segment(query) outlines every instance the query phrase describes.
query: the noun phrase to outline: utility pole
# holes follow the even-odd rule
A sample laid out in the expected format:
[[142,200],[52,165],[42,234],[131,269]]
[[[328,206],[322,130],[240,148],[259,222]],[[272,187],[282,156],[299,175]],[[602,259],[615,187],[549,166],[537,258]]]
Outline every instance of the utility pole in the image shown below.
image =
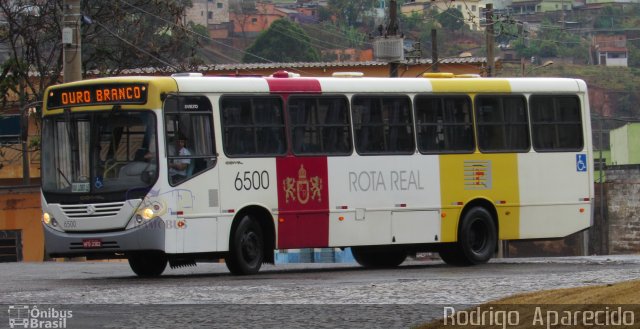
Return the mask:
[[487,60],[486,77],[492,77],[494,73],[494,37],[493,7],[492,3],[488,3],[485,8],[486,24],[485,30],[486,36]]
[[389,65],[389,77],[398,77],[399,64],[405,60],[403,44],[403,35],[398,36],[399,28],[397,16],[397,0],[391,0],[389,3],[389,23],[385,28],[381,23],[378,27],[379,36],[375,37],[373,42],[374,58],[378,61],[386,61]]
[[63,29],[62,33],[63,47],[63,81],[68,82],[82,80],[81,61],[81,48],[80,25],[81,20],[80,7],[80,0],[64,0],[63,7]]
[[[388,36],[394,36],[398,33],[397,10],[397,4],[396,0],[391,0],[389,4],[389,13],[390,21],[388,26],[387,31]],[[390,67],[390,77],[398,77],[398,71],[399,63],[396,61],[392,61],[389,63]]]

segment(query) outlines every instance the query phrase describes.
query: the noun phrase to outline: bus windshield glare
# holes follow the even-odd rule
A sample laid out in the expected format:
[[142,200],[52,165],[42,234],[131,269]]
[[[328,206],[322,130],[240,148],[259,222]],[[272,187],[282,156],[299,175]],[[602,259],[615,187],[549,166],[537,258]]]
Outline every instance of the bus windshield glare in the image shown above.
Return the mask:
[[109,111],[74,113],[45,117],[43,123],[42,160],[43,180],[42,185],[44,193],[60,193],[78,195],[125,192],[135,189],[149,188],[157,179],[156,124],[154,113],[149,112],[113,110]]

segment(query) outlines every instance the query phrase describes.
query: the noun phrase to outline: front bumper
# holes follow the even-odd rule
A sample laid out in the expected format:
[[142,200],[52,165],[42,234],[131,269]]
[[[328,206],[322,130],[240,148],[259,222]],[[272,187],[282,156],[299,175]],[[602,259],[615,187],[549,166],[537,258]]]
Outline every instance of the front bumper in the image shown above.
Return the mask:
[[[71,257],[92,256],[108,258],[129,252],[154,250],[159,251],[164,251],[165,243],[165,225],[161,218],[157,218],[138,227],[128,230],[111,232],[93,233],[68,233],[57,231],[44,224],[45,244],[45,252],[51,257]],[[101,242],[101,246],[96,248],[83,248],[83,241],[89,239],[99,239]]]

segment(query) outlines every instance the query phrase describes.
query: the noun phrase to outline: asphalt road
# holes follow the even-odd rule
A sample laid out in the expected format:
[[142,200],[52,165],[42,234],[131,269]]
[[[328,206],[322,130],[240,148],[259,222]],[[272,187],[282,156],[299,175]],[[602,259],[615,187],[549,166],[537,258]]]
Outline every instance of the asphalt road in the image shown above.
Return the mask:
[[496,259],[485,265],[461,268],[448,266],[439,261],[407,262],[397,269],[383,270],[365,270],[354,264],[292,264],[264,267],[258,275],[238,277],[229,275],[224,264],[203,262],[196,267],[168,269],[161,278],[141,279],[134,276],[127,263],[87,262],[1,263],[0,302],[7,311],[0,311],[0,328],[8,326],[10,318],[57,322],[67,328],[303,328],[406,328],[442,316],[444,306],[465,307],[528,291],[611,283],[640,278],[640,255],[634,256],[603,256],[560,258]]

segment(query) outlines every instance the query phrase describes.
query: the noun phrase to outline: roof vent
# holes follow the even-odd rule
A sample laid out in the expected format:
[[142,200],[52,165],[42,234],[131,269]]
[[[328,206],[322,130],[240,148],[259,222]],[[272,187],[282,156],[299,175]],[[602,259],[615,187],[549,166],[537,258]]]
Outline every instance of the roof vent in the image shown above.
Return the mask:
[[443,73],[437,72],[428,72],[430,73],[425,73],[424,72],[423,77],[428,78],[453,78],[454,76],[454,74],[453,73],[449,73],[441,72]]
[[203,75],[202,73],[186,72],[183,72],[179,73],[175,73],[170,76],[172,77],[202,77]]
[[454,76],[457,78],[478,78],[482,77],[478,74],[459,74]]
[[332,77],[344,78],[359,77],[363,77],[364,75],[364,73],[360,72],[334,72],[333,74],[332,72]]
[[271,77],[276,78],[289,78],[300,77],[300,74],[289,72],[284,70],[280,70],[272,74]]

